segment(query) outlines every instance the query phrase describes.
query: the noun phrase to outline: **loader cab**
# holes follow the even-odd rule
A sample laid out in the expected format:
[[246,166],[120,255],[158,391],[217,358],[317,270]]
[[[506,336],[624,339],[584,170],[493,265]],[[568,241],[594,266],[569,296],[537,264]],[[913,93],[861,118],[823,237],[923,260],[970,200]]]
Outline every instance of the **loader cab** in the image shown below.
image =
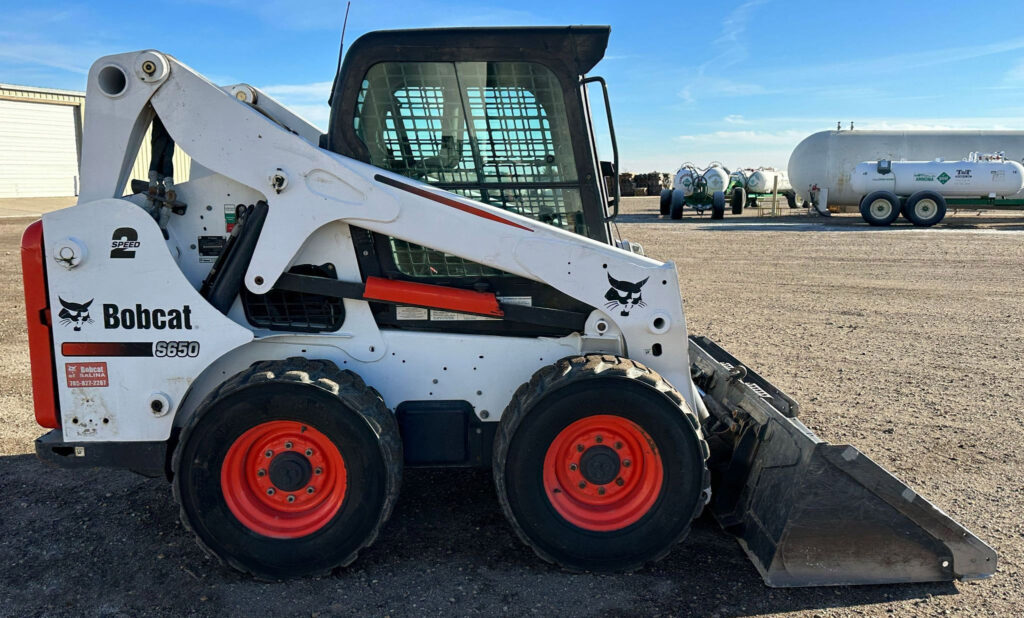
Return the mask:
[[436,186],[606,243],[611,240],[607,214],[609,198],[596,152],[584,75],[603,57],[611,29],[607,27],[534,27],[385,31],[373,32],[360,37],[349,49],[332,91],[330,128],[323,145],[330,150]]

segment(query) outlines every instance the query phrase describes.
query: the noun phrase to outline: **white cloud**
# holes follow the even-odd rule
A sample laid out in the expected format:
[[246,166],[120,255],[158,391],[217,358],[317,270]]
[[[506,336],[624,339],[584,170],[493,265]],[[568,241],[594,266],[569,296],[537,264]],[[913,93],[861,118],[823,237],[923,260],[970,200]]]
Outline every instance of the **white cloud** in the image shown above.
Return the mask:
[[726,116],[721,120],[727,124],[740,125],[747,125],[752,123],[745,119],[743,115],[739,114],[731,114]]
[[1024,59],[1017,62],[1004,76],[1003,81],[1004,85],[1017,85],[1024,86]]

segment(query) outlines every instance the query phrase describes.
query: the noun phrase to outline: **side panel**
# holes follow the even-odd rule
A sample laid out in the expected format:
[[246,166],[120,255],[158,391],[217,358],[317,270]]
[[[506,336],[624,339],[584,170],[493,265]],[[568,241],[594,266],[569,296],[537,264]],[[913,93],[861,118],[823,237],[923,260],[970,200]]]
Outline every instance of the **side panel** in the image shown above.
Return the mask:
[[60,428],[60,420],[56,397],[56,386],[51,327],[53,322],[47,295],[46,269],[43,254],[43,223],[37,220],[27,228],[23,236],[21,248],[23,277],[32,378],[32,386],[35,417],[38,424],[48,428]]
[[67,442],[102,441],[156,441],[168,438],[176,409],[195,376],[228,351],[252,339],[252,334],[212,308],[183,276],[156,223],[141,208],[122,200],[102,200],[47,214],[43,219],[50,305],[53,309],[53,348],[64,438]]

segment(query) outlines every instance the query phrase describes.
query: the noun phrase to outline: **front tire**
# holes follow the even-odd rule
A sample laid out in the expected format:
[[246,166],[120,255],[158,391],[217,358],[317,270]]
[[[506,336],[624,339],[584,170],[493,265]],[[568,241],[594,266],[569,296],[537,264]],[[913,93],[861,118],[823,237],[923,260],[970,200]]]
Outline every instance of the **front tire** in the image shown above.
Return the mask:
[[683,191],[674,188],[671,193],[670,206],[670,219],[677,220],[681,219],[685,205],[685,195]]
[[900,214],[900,200],[894,193],[887,191],[876,191],[869,194],[862,199],[860,205],[860,210],[862,217],[870,226],[889,226]]
[[720,191],[715,191],[712,196],[711,215],[711,219],[723,219],[725,214],[725,199],[724,192]]
[[351,564],[359,551],[373,543],[396,501],[401,478],[402,450],[397,423],[377,393],[351,371],[342,371],[330,362],[294,358],[257,363],[224,383],[200,407],[184,429],[173,457],[174,489],[183,524],[194,532],[201,547],[233,568],[270,580],[326,573],[336,567]]
[[904,217],[916,226],[923,227],[930,227],[940,222],[946,214],[947,206],[945,198],[939,193],[932,191],[919,191],[910,196],[902,210]]
[[707,501],[710,477],[705,463],[708,452],[698,422],[678,392],[653,371],[633,361],[613,356],[590,355],[565,359],[538,372],[518,390],[502,417],[494,449],[494,477],[501,507],[517,535],[543,559],[573,570],[630,571],[663,557],[688,533],[691,523]]
[[741,187],[738,187],[733,189],[731,200],[732,215],[742,215],[744,207],[747,198],[745,189]]
[[669,215],[671,206],[672,190],[670,189],[662,189],[660,196],[659,211],[661,216]]

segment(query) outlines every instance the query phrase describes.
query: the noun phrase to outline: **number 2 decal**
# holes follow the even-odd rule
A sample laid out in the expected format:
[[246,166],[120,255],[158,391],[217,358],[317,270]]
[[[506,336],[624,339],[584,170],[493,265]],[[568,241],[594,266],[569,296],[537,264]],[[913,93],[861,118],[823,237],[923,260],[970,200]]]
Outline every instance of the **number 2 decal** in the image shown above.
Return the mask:
[[141,244],[138,240],[138,234],[135,229],[128,227],[116,228],[112,235],[110,258],[126,258],[131,259],[135,258],[135,249],[139,248]]

